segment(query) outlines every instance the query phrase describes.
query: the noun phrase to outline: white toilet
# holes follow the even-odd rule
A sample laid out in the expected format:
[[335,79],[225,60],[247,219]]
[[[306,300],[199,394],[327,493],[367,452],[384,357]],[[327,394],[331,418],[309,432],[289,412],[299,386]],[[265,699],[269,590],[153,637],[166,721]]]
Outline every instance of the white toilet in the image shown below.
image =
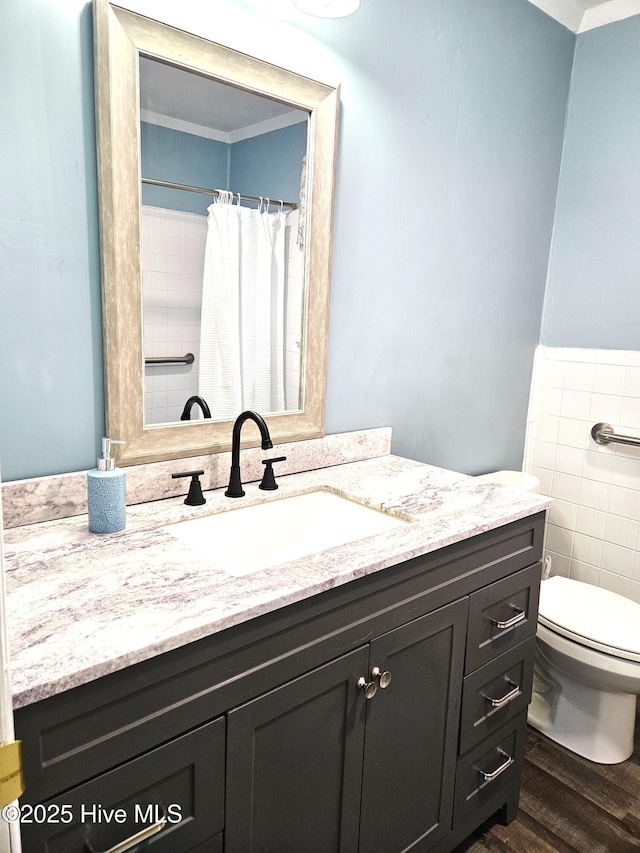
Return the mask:
[[542,581],[539,610],[533,695],[528,716],[529,723],[550,738],[583,757],[599,763],[612,764],[624,761],[633,754],[637,696],[640,692],[640,604],[596,586],[559,576]]
[[[529,724],[568,749],[594,762],[612,764],[624,761],[633,754],[637,699],[640,692],[640,604],[596,586],[559,576],[554,576],[542,581],[540,599],[532,702],[528,714]],[[532,475],[503,471],[482,476],[488,480],[533,491],[539,491],[536,483],[524,479]]]

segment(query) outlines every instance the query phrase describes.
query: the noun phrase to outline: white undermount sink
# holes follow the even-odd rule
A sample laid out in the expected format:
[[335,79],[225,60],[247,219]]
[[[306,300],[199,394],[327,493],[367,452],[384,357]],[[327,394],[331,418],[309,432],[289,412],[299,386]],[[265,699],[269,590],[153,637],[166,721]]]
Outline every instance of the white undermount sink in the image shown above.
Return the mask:
[[356,540],[409,523],[401,517],[371,508],[325,489],[294,496],[271,500],[165,526],[164,530],[229,574],[238,577]]

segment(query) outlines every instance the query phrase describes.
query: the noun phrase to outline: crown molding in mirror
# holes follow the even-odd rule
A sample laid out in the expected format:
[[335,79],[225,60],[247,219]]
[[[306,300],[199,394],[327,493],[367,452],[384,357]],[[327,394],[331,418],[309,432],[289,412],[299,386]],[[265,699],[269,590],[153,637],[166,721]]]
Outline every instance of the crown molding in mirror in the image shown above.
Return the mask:
[[144,367],[142,343],[139,126],[138,103],[138,58],[140,53],[181,66],[241,88],[291,104],[310,113],[308,155],[306,283],[307,293],[302,369],[304,379],[303,410],[266,417],[274,443],[324,436],[328,325],[334,193],[340,87],[332,87],[110,4],[107,0],[94,0],[94,37],[104,350],[105,370],[106,435],[126,442],[118,463],[126,465],[220,452],[230,449],[232,421],[144,427]]

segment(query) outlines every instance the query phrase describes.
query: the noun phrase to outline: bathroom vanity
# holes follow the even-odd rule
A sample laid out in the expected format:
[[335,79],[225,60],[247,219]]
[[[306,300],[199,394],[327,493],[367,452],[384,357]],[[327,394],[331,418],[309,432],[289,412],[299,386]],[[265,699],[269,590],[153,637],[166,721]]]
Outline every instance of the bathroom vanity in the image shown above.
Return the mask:
[[[282,495],[323,487],[376,505],[375,494],[385,495],[379,508],[404,514],[410,524],[243,578],[225,576],[157,527],[157,519],[184,517],[185,508],[176,499],[130,512],[129,529],[112,548],[81,533],[82,519],[33,526],[41,531],[57,525],[75,545],[58,551],[47,564],[50,572],[63,571],[63,550],[98,573],[111,564],[113,604],[95,599],[93,614],[105,644],[109,622],[117,633],[130,629],[130,652],[110,660],[88,641],[73,651],[75,663],[52,662],[47,676],[37,664],[38,634],[46,648],[46,629],[37,621],[24,661],[32,654],[34,681],[17,672],[15,725],[24,750],[23,840],[26,853],[138,849],[146,832],[152,850],[299,853],[449,851],[495,811],[507,822],[516,815],[532,672],[546,499],[390,456],[282,478]],[[161,606],[164,629],[143,618],[149,608],[146,592],[139,593],[140,625],[118,611],[118,587],[127,598],[125,573],[164,560],[158,579],[167,575],[178,556],[184,565],[169,608]],[[25,587],[27,528],[8,532],[10,594],[18,604]],[[201,610],[187,631],[181,623],[180,608],[191,608],[197,596]],[[201,512],[215,512],[217,496]],[[77,609],[66,618],[83,620]]]

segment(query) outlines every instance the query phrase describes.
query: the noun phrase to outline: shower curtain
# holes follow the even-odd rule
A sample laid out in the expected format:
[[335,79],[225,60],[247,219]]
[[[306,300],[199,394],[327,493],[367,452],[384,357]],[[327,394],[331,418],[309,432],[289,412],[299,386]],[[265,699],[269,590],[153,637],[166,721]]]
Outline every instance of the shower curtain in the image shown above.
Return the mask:
[[242,410],[255,409],[262,413],[280,412],[285,410],[284,382],[285,216],[283,212],[270,213],[264,209],[250,209],[233,202],[233,194],[220,191],[218,198],[208,209],[208,228],[205,253],[201,323],[199,392],[209,404],[215,418],[235,418]]

